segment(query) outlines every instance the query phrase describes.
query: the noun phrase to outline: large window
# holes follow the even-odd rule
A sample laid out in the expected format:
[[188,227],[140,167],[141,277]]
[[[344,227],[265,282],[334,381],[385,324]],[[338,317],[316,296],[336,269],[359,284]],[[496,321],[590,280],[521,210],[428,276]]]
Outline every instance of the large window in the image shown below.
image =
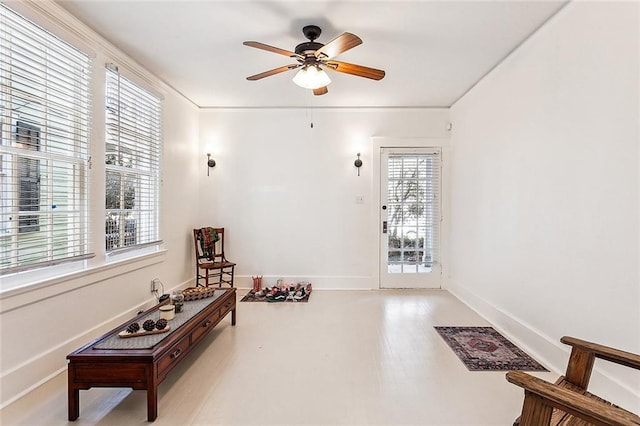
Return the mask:
[[88,257],[87,214],[88,161],[90,110],[89,82],[91,61],[88,56],[0,3],[0,275],[66,261]]
[[116,67],[109,65],[106,71],[106,144],[105,156],[106,178],[105,247],[107,252],[112,252],[127,248],[157,243],[159,239],[159,198],[161,135],[161,105],[159,99],[130,80],[120,75]]

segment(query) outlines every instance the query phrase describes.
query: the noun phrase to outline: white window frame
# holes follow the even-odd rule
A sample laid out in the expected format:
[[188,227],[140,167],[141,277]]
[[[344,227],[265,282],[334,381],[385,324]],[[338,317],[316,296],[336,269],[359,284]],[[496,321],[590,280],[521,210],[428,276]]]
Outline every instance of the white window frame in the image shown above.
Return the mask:
[[[0,237],[0,275],[7,275],[73,261],[83,260],[93,256],[89,251],[88,210],[89,153],[91,113],[91,99],[90,90],[92,58],[4,5],[0,4]],[[38,200],[31,200],[28,214],[19,210],[25,200],[19,199],[26,193],[19,190],[21,166],[24,161],[35,162]],[[35,221],[31,227],[26,226],[23,219],[26,214]]]
[[108,255],[114,255],[133,249],[137,249],[160,244],[160,198],[161,152],[162,142],[161,99],[133,81],[123,76],[113,64],[107,64],[105,82],[105,242],[105,250]]

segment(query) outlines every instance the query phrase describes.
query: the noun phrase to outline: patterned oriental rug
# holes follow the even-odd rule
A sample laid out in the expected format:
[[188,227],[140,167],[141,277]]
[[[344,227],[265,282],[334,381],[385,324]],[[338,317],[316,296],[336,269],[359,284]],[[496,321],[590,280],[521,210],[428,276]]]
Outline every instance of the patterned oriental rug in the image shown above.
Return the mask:
[[535,371],[548,371],[540,364],[504,337],[491,327],[441,327],[435,326],[436,330],[470,371],[507,371],[512,370]]

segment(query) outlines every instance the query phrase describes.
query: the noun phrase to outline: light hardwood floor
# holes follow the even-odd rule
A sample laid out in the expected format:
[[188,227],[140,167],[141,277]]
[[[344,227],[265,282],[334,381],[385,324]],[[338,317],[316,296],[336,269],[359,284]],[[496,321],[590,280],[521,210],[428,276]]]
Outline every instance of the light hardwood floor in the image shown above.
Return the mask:
[[[229,316],[176,368],[159,388],[159,416],[154,425],[472,425],[510,425],[519,412],[523,397],[522,391],[505,380],[503,372],[469,372],[432,327],[438,325],[488,325],[484,320],[445,290],[322,291],[312,292],[310,303],[295,304],[238,303],[238,323],[232,328]],[[73,425],[146,425],[146,392],[127,389],[92,389],[80,392],[80,417]],[[58,425],[67,423],[66,374],[61,374],[0,412],[1,425]],[[553,376],[543,373],[535,375],[549,379]],[[247,290],[239,290],[239,299]]]

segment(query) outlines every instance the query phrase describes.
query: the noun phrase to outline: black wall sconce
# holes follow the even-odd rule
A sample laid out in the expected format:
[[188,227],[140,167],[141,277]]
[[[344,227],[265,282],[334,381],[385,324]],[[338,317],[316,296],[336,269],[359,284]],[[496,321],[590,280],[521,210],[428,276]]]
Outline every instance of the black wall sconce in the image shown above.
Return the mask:
[[360,176],[360,168],[363,164],[362,160],[360,158],[361,153],[357,153],[357,158],[354,162],[354,165],[357,169],[358,176]]
[[210,153],[206,153],[208,159],[207,162],[208,169],[207,167],[207,176],[209,176],[209,169],[215,167],[216,163],[214,159],[212,158]]

